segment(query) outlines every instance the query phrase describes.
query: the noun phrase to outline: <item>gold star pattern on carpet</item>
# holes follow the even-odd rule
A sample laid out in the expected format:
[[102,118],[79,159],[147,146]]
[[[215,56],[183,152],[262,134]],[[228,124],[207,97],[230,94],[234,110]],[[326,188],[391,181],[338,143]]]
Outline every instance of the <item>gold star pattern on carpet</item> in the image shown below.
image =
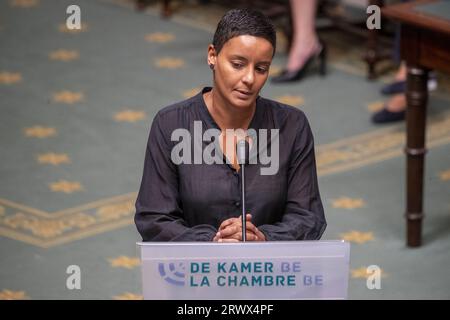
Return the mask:
[[333,208],[337,208],[350,209],[360,208],[365,206],[365,202],[361,199],[354,199],[346,197],[340,197],[342,198],[334,199],[332,203],[333,207]]
[[133,110],[128,109],[117,113],[114,115],[114,119],[118,122],[134,122],[145,119],[147,117],[146,116],[145,112],[141,111]]
[[21,300],[28,299],[30,298],[26,295],[25,291],[14,291],[5,289],[0,292],[0,300]]
[[75,60],[79,58],[79,52],[75,50],[58,49],[60,50],[52,51],[49,55],[49,59],[53,60],[66,62]]
[[143,300],[143,296],[138,294],[134,294],[129,292],[125,292],[124,294],[116,296],[113,297],[114,300]]
[[384,106],[384,102],[382,101],[376,101],[371,103],[370,102],[367,106],[367,110],[368,108],[369,112],[374,113],[382,110]]
[[39,154],[37,158],[38,162],[41,164],[47,164],[58,165],[62,163],[70,163],[70,160],[67,154],[45,153],[47,154]]
[[57,92],[53,94],[53,101],[55,102],[68,104],[72,104],[84,100],[84,94],[80,92],[74,92],[66,90],[62,90],[64,91]]
[[12,7],[29,8],[36,6],[39,4],[39,0],[11,0],[10,3]]
[[166,57],[164,58],[156,59],[155,64],[158,68],[175,69],[183,67],[185,63],[184,60],[177,58]]
[[440,180],[445,181],[449,181],[450,179],[450,169],[445,171],[440,172]]
[[21,81],[22,79],[22,77],[20,73],[14,73],[3,71],[1,72],[0,73],[0,84],[3,84],[8,85],[17,83]]
[[44,138],[45,138],[56,135],[56,129],[51,127],[33,126],[34,127],[26,128],[24,130],[25,134],[27,137]]
[[357,269],[352,269],[351,272],[351,277],[354,278],[366,278],[368,277],[367,268],[365,267],[361,267]]
[[371,232],[364,232],[356,231],[352,230],[352,231],[345,233],[340,234],[341,239],[347,241],[356,243],[360,244],[364,243],[368,241],[374,240],[373,233]]
[[54,182],[50,184],[49,183],[50,189],[54,192],[63,192],[67,194],[70,194],[74,192],[83,190],[83,189],[82,185],[78,182],[72,182],[64,180],[59,180],[58,182]]
[[148,34],[145,36],[145,40],[149,42],[166,43],[174,40],[175,38],[175,36],[173,34],[169,33],[155,32],[155,33]]
[[82,32],[86,32],[88,30],[88,26],[87,23],[83,23],[82,21],[81,26],[81,28],[79,29],[68,29],[66,24],[64,23],[60,24],[58,27],[59,32],[73,34],[77,34]]
[[123,256],[120,256],[116,258],[109,259],[109,261],[112,267],[120,267],[124,268],[131,269],[140,265],[140,260],[139,258]]
[[303,104],[304,100],[303,97],[299,96],[289,95],[282,95],[284,96],[279,96],[275,98],[275,100],[285,104],[293,106],[297,106]]
[[182,95],[184,96],[182,97],[189,98],[197,94],[201,90],[203,89],[199,87],[195,87],[197,88],[193,88],[188,90],[183,91]]
[[[366,278],[371,275],[371,274],[367,272],[367,268],[366,266],[362,266],[362,267],[355,269],[351,269],[351,277],[354,278]],[[381,277],[384,278],[388,275],[381,269],[380,268]]]

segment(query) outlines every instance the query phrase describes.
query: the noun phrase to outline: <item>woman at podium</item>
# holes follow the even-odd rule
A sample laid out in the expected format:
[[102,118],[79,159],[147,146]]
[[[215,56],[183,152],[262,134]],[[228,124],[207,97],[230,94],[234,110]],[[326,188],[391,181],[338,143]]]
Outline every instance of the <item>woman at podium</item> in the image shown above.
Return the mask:
[[[269,70],[276,48],[276,35],[274,27],[268,18],[256,11],[248,9],[234,9],[224,15],[217,26],[212,43],[208,47],[207,60],[213,79],[213,87],[206,87],[193,97],[166,107],[159,111],[153,120],[147,144],[143,174],[136,205],[135,224],[144,241],[201,241],[242,242],[242,222],[246,227],[246,241],[319,240],[325,229],[326,223],[317,180],[313,136],[306,115],[297,108],[264,98],[259,95],[269,75]],[[245,170],[241,170],[243,163],[237,161],[236,144],[242,140],[246,141],[249,148]],[[245,172],[245,201],[246,221],[240,218],[242,210],[242,178],[241,172]]]

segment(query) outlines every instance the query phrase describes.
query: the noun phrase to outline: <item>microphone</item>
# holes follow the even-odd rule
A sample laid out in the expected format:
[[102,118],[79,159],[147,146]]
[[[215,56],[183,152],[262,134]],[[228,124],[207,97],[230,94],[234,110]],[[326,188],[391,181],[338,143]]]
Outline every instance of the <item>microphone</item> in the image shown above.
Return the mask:
[[249,151],[249,144],[247,140],[243,139],[242,139],[238,141],[236,146],[237,150],[237,159],[239,164],[244,164],[244,165],[248,163]]
[[240,165],[241,169],[241,188],[242,194],[241,192],[242,215],[242,241],[245,242],[246,240],[246,217],[245,194],[245,164],[247,164],[249,159],[249,142],[244,139],[238,141],[236,146],[237,160]]

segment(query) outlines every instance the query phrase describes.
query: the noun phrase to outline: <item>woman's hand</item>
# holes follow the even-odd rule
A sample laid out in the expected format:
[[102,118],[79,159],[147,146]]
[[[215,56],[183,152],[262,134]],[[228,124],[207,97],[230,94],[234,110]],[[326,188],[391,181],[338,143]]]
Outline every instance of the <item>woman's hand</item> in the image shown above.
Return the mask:
[[[231,218],[226,220],[222,222],[216,235],[213,239],[213,241],[220,242],[238,242],[242,241],[242,221],[241,216],[237,218]],[[258,230],[258,229],[251,221],[251,214],[246,214],[246,241],[266,241],[264,234]]]

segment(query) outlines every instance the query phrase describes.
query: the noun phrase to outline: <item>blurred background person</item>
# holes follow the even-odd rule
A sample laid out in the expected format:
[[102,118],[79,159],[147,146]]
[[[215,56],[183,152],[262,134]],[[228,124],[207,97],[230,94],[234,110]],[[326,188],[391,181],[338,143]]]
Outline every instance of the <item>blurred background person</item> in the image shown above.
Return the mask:
[[290,49],[287,63],[285,68],[279,75],[272,78],[271,81],[274,83],[280,83],[297,81],[302,79],[313,64],[314,60],[318,60],[319,64],[319,71],[322,76],[326,73],[326,48],[317,35],[315,23],[316,20],[317,0],[291,0],[290,5],[293,24],[293,34],[292,45]]

